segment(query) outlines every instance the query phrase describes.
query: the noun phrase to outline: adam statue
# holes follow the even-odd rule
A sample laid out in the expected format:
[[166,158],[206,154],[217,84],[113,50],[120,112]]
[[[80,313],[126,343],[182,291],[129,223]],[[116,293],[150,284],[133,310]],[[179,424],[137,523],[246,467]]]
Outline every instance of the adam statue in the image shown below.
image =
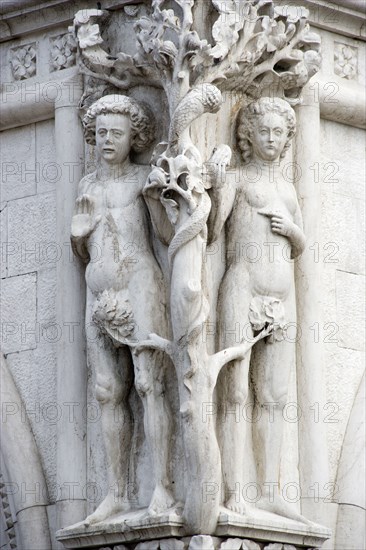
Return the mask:
[[137,102],[123,95],[109,95],[95,102],[89,109],[83,120],[86,142],[96,146],[97,170],[81,180],[73,218],[71,236],[74,252],[87,263],[85,276],[87,285],[86,324],[94,323],[97,327],[97,338],[87,340],[87,354],[89,367],[95,372],[96,386],[96,397],[100,404],[108,473],[109,493],[93,514],[87,518],[86,523],[99,522],[116,513],[130,509],[127,491],[132,429],[131,414],[127,399],[133,383],[144,405],[144,428],[152,460],[155,479],[155,487],[148,511],[152,515],[163,512],[174,504],[168,485],[169,412],[164,398],[163,379],[166,359],[160,351],[145,349],[136,356],[133,352],[134,345],[155,331],[166,336],[167,326],[165,290],[162,273],[151,249],[149,220],[142,193],[150,168],[130,162],[130,150],[137,152],[147,149],[154,137],[154,126],[151,113]]

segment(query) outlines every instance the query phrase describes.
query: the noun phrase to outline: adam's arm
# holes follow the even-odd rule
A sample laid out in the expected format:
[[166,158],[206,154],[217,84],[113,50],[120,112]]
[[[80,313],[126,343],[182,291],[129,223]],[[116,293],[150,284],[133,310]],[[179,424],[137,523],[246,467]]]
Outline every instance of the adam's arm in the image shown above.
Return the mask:
[[87,239],[94,229],[100,220],[100,216],[95,216],[95,202],[92,196],[86,194],[87,185],[84,178],[79,185],[79,195],[76,199],[74,213],[71,224],[71,243],[74,254],[80,258],[83,262],[87,263],[89,260],[89,254],[87,248]]

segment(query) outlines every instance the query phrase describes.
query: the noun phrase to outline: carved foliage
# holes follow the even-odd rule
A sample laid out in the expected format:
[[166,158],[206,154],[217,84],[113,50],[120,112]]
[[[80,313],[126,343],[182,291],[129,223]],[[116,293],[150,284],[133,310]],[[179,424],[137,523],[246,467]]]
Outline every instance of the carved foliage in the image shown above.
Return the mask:
[[67,34],[62,34],[55,37],[51,38],[50,42],[51,50],[51,72],[58,71],[63,69],[68,68],[74,65],[76,60],[76,44],[74,38],[70,33],[65,33]]
[[[213,83],[225,89],[239,88],[244,91],[259,87],[263,80],[274,82],[291,98],[296,101],[304,85],[319,69],[321,59],[320,52],[320,37],[310,31],[307,21],[308,11],[304,8],[285,6],[275,6],[273,0],[212,0],[212,9],[219,13],[210,30],[214,44],[209,44],[206,37],[200,37],[194,28],[192,10],[195,0],[176,0],[168,10],[164,8],[165,0],[154,0],[151,14],[140,18],[135,25],[137,51],[133,57],[122,52],[111,58],[101,47],[102,41],[99,32],[99,25],[93,22],[103,16],[104,12],[96,10],[88,10],[88,16],[77,14],[74,23],[75,34],[78,40],[82,60],[95,75],[124,89],[134,81],[138,83],[146,77],[163,85],[181,86],[188,77],[190,86],[205,83]],[[111,70],[106,74],[106,66]],[[101,69],[102,58],[105,63]]]
[[16,80],[22,80],[30,78],[36,74],[36,43],[32,43],[20,47],[11,49],[11,59],[10,61],[12,70],[13,78]]
[[135,327],[132,310],[128,298],[127,291],[125,296],[111,289],[110,291],[106,290],[99,296],[94,309],[93,316],[93,321],[100,327],[102,331],[109,335],[116,344],[124,343],[128,344]]
[[349,80],[353,80],[357,78],[358,70],[358,49],[354,47],[344,44],[335,42],[334,47],[334,70],[335,74],[341,77]]
[[269,325],[273,325],[273,332],[268,339],[268,342],[280,341],[284,339],[284,335],[283,333],[286,322],[285,321],[285,310],[282,302],[278,299],[270,297],[254,296],[250,302],[249,313],[249,319],[254,331],[261,331]]

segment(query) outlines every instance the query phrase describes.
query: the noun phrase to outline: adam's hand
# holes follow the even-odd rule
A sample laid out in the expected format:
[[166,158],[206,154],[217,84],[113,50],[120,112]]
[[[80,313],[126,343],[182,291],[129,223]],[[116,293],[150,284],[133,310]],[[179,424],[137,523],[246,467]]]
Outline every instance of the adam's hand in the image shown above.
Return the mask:
[[90,195],[85,194],[76,199],[76,214],[72,217],[71,232],[72,237],[77,238],[85,237],[91,234],[101,220],[101,215],[95,216],[95,201]]

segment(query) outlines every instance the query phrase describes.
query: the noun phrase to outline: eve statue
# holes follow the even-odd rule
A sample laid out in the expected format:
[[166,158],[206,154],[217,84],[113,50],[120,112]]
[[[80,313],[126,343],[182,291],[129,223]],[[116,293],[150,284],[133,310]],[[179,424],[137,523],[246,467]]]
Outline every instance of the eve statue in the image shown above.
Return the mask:
[[[275,325],[273,334],[255,344],[242,360],[232,361],[221,374],[221,398],[227,411],[233,411],[237,406],[241,412],[247,403],[251,379],[256,407],[260,407],[257,422],[253,423],[253,445],[257,466],[257,479],[261,488],[261,498],[256,506],[293,519],[304,519],[283,500],[278,486],[284,422],[283,410],[287,400],[290,370],[295,361],[295,336],[292,331],[289,339],[285,337],[284,328],[295,325],[296,319],[293,259],[300,255],[305,245],[301,214],[295,190],[281,164],[295,132],[296,121],[294,111],[285,100],[264,97],[244,107],[239,114],[237,132],[239,147],[246,165],[239,182],[234,186],[227,177],[213,192],[213,204],[217,206],[209,222],[218,234],[226,221],[226,271],[221,283],[218,306],[219,320],[219,347],[223,349],[239,343],[236,334],[239,327],[241,339],[251,340],[268,323]],[[234,492],[248,462],[246,435],[249,423],[228,413],[221,436],[223,475],[227,494],[225,507],[242,514],[249,513],[241,491],[240,500]]]
[[165,401],[163,379],[168,358],[161,351],[146,349],[138,354],[134,354],[134,346],[154,331],[167,337],[166,292],[162,274],[151,247],[149,218],[142,193],[150,167],[131,163],[130,150],[137,152],[147,149],[154,138],[154,122],[149,109],[124,95],[107,95],[91,105],[83,120],[86,142],[96,146],[97,170],[81,180],[72,223],[71,238],[74,252],[87,263],[85,275],[87,287],[86,326],[93,324],[96,328],[96,337],[87,339],[87,356],[89,368],[95,372],[96,397],[100,404],[103,435],[107,462],[109,492],[96,511],[85,520],[87,524],[101,521],[118,512],[127,512],[131,507],[127,492],[132,431],[133,427],[128,399],[133,382],[142,401],[144,409],[144,428],[152,462],[155,486],[147,514],[153,515],[165,511],[174,504],[168,481],[168,451],[170,436],[170,412]]

